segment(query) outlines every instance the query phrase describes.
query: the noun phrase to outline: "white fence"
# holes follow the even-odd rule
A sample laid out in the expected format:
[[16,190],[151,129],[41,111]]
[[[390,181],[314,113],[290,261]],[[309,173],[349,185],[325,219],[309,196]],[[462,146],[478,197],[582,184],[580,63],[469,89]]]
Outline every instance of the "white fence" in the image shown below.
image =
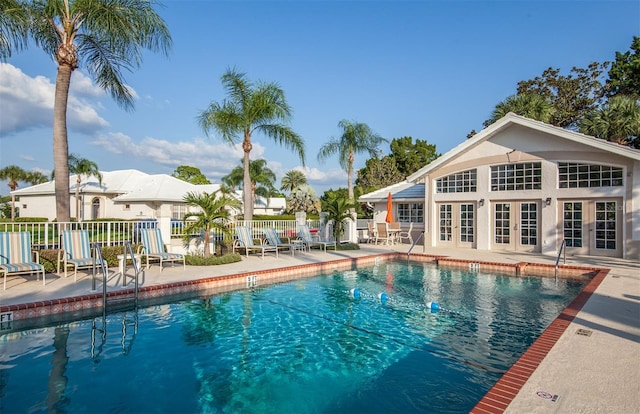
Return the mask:
[[[144,220],[142,221],[109,221],[71,222],[62,223],[56,222],[10,222],[0,223],[0,231],[7,232],[27,231],[31,233],[31,243],[34,248],[47,249],[55,249],[60,247],[60,235],[63,230],[85,230],[89,232],[91,241],[106,246],[122,245],[127,241],[138,244],[140,240],[140,230],[144,228],[154,228],[158,226],[158,222],[154,220]],[[252,221],[237,221],[230,226],[245,225],[250,227],[255,238],[262,237],[263,229],[271,227],[283,236],[292,237],[297,237],[297,222],[293,220],[256,220]],[[183,223],[178,221],[171,221],[171,239],[179,239],[183,237]],[[310,228],[319,228],[319,220],[306,220]],[[216,238],[221,239],[223,234],[214,232]]]

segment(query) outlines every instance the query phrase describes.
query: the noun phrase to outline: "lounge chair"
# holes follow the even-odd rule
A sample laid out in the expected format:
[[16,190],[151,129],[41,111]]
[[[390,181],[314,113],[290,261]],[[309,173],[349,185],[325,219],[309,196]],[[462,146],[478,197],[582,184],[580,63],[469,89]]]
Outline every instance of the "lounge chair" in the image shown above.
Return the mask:
[[327,241],[313,238],[310,231],[308,225],[298,225],[298,235],[300,239],[305,246],[307,250],[310,250],[312,247],[317,246],[321,247],[326,254],[327,246],[333,246],[336,250],[336,241]]
[[268,244],[279,248],[284,249],[288,248],[293,257],[296,249],[302,249],[306,248],[302,242],[295,242],[285,243],[282,241],[274,228],[265,228],[264,231],[265,237]]
[[160,270],[161,272],[163,269],[163,263],[168,262],[183,262],[183,268],[187,268],[184,254],[172,253],[168,253],[166,246],[163,241],[161,232],[159,228],[150,228],[148,229],[141,229],[140,232],[142,247],[138,250],[138,254],[140,254],[146,258],[146,265],[148,270],[150,266],[150,260],[159,260]]
[[7,275],[30,273],[36,273],[38,279],[41,272],[43,279],[43,285],[46,285],[45,276],[45,269],[39,262],[39,255],[37,251],[32,251],[30,236],[30,232],[0,232],[0,274],[3,274],[4,280],[4,290],[6,290],[6,283]]
[[[94,260],[90,243],[88,230],[67,230],[62,232],[62,250],[60,253],[63,257],[58,256],[57,273],[60,274],[60,262],[63,261],[64,277],[68,277],[67,272],[69,266],[72,266],[74,270],[74,281],[77,281],[77,270],[84,269],[93,268]],[[106,260],[102,257],[96,257],[96,265],[100,268],[103,264],[108,274],[108,268]]]
[[265,252],[275,252],[277,259],[278,255],[278,247],[272,245],[266,244],[255,244],[251,234],[251,229],[247,226],[237,226],[236,228],[237,238],[234,242],[232,250],[234,254],[237,249],[244,249],[247,257],[248,257],[250,251],[254,250],[262,252],[262,259],[264,259]]

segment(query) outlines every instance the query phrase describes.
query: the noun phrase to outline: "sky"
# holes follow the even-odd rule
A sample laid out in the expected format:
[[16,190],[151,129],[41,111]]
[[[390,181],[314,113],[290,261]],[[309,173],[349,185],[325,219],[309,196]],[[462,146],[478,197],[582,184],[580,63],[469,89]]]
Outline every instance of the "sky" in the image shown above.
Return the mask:
[[[253,134],[251,159],[265,158],[277,177],[276,187],[286,172],[299,168],[319,196],[329,188],[347,187],[347,179],[335,156],[320,163],[317,157],[320,146],[342,134],[338,124],[342,119],[364,123],[387,140],[407,136],[434,144],[442,154],[464,141],[471,130],[480,131],[497,103],[516,93],[517,82],[537,77],[550,66],[568,75],[572,67],[586,68],[591,62],[615,61],[615,53],[629,51],[633,36],[640,36],[640,3],[636,0],[460,1],[456,0],[372,1],[219,1],[163,0],[158,11],[172,34],[173,46],[169,56],[147,52],[141,67],[124,73],[125,83],[135,92],[135,110],[127,113],[80,68],[73,72],[68,109],[68,132],[69,152],[95,162],[101,171],[136,169],[149,174],[172,174],[179,165],[197,166],[213,184],[241,163],[242,149],[225,142],[213,131],[203,132],[195,119],[211,102],[222,102],[226,97],[220,78],[228,68],[235,68],[254,81],[278,83],[294,113],[289,126],[305,140],[305,163],[293,152],[261,134]],[[0,65],[0,169],[12,164],[50,176],[53,167],[52,128],[53,98],[57,66],[44,52],[32,45],[28,50],[16,53]],[[356,154],[354,169],[362,168],[369,155]],[[0,180],[0,195],[10,194],[7,182]],[[390,153],[389,144],[381,145],[382,154]]]

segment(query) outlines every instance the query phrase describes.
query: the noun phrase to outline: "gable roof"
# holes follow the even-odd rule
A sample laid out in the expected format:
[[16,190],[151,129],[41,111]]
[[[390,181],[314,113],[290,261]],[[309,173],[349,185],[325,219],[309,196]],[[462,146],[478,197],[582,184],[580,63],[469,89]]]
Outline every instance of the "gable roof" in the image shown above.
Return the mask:
[[486,141],[498,133],[513,125],[519,125],[554,136],[614,154],[636,160],[640,160],[640,150],[635,149],[580,133],[527,118],[510,112],[502,118],[447,152],[429,164],[407,177],[407,181],[415,182],[433,170],[446,163],[458,155],[468,151]]

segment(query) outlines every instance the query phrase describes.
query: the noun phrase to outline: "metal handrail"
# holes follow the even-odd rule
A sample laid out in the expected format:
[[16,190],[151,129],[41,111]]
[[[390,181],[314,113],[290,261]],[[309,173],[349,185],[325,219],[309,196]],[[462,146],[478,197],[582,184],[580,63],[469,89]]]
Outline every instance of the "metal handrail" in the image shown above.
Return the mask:
[[555,278],[557,278],[558,269],[559,265],[560,257],[563,251],[564,251],[564,260],[563,264],[567,265],[566,264],[566,241],[567,240],[563,239],[559,250],[557,258],[555,264]]
[[424,230],[423,230],[412,244],[409,249],[407,253],[407,259],[409,259],[410,255],[411,252],[415,245],[421,240],[424,235]]

